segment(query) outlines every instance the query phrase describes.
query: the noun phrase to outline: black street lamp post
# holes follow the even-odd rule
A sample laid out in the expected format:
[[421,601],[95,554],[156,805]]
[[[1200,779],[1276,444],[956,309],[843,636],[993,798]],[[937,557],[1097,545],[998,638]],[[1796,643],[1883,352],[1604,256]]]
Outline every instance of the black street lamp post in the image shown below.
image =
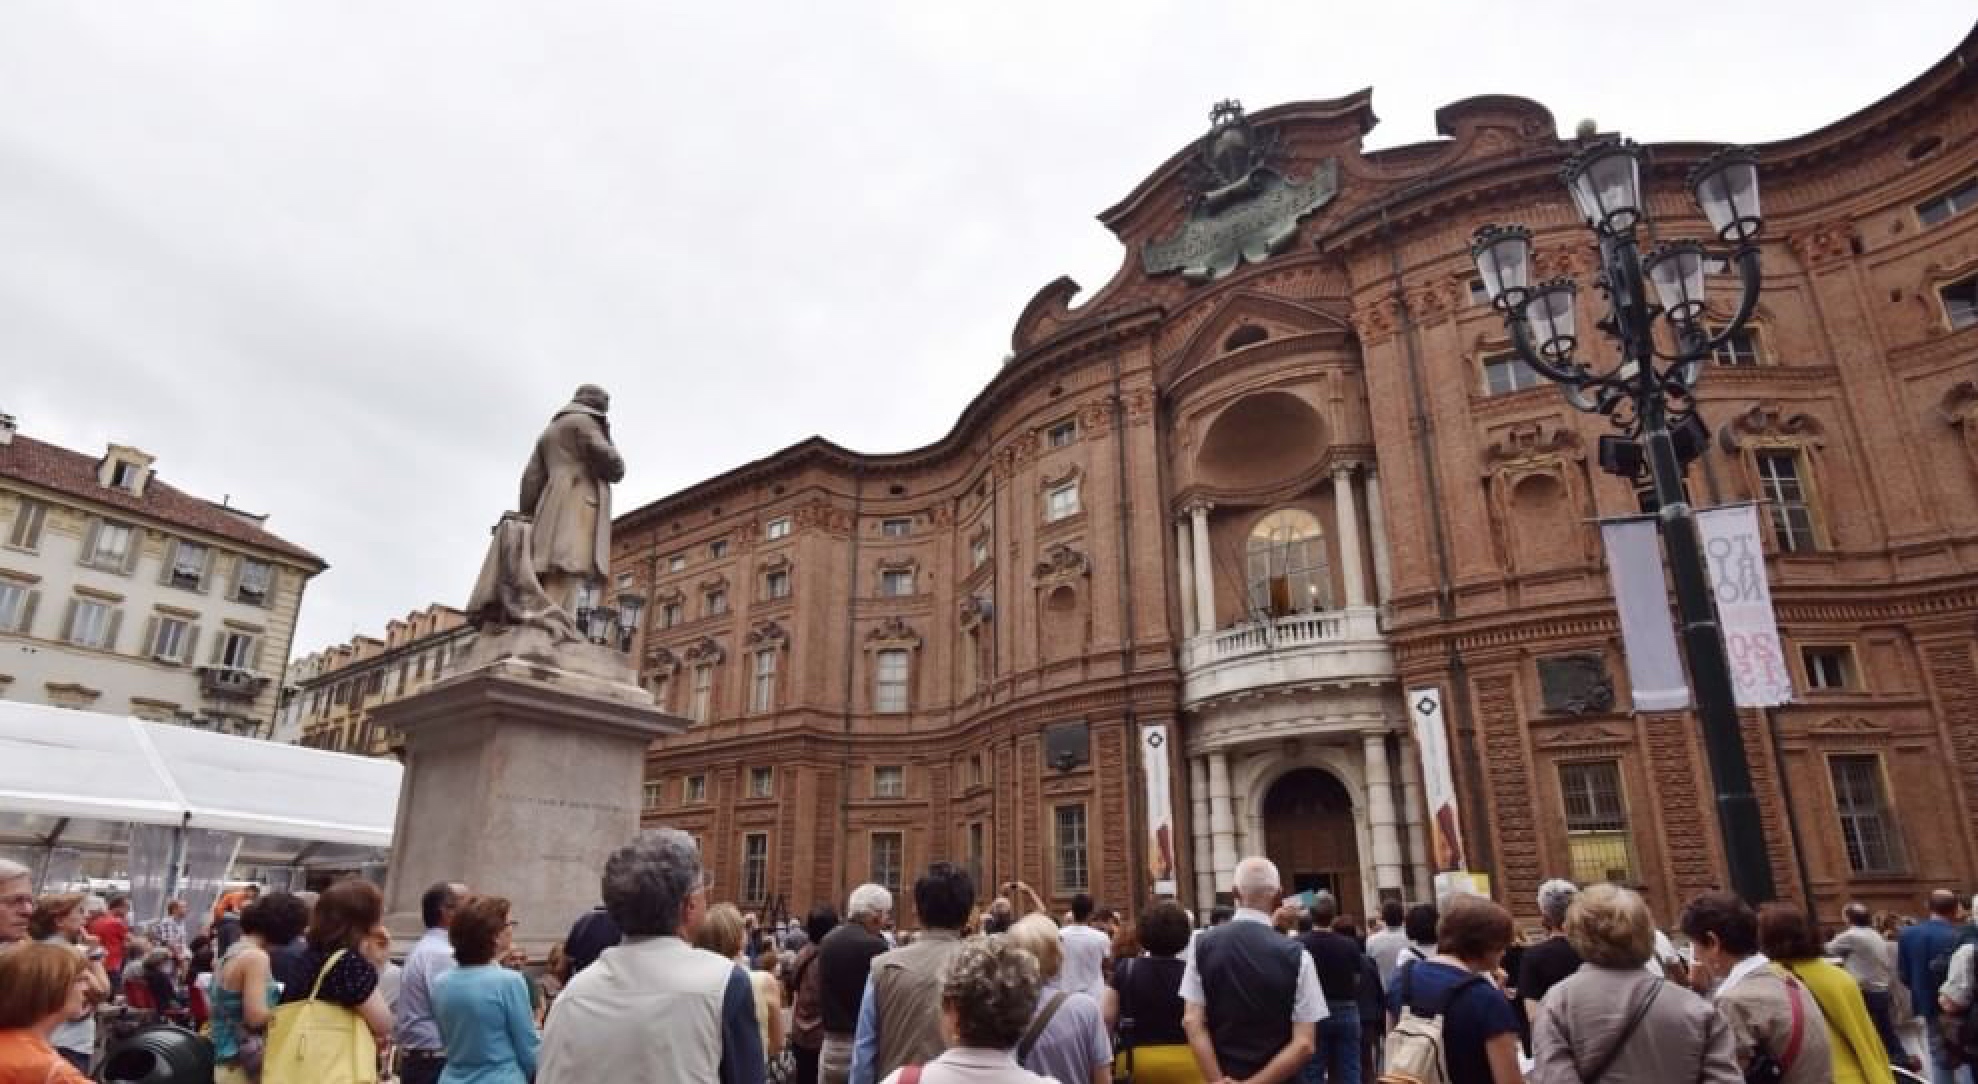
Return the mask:
[[[1520,226],[1485,226],[1476,231],[1471,253],[1493,304],[1502,314],[1520,360],[1560,387],[1576,409],[1607,416],[1618,433],[1600,438],[1601,467],[1634,480],[1645,465],[1651,475],[1716,802],[1733,889],[1753,903],[1773,899],[1775,889],[1735,701],[1724,640],[1716,616],[1694,514],[1683,486],[1684,464],[1699,455],[1709,440],[1691,394],[1708,358],[1742,329],[1757,303],[1761,277],[1757,237],[1762,228],[1754,151],[1727,147],[1691,171],[1689,185],[1739,274],[1742,291],[1735,315],[1713,335],[1704,325],[1706,248],[1693,241],[1658,244],[1644,259],[1635,232],[1648,219],[1639,179],[1645,153],[1631,141],[1608,139],[1595,142],[1568,161],[1561,175],[1581,215],[1597,237],[1601,268],[1594,284],[1608,300],[1608,313],[1595,325],[1618,346],[1619,364],[1601,373],[1575,357],[1574,308],[1577,286],[1569,277],[1531,283],[1531,232]],[[1666,351],[1656,336],[1658,317],[1666,321]]]

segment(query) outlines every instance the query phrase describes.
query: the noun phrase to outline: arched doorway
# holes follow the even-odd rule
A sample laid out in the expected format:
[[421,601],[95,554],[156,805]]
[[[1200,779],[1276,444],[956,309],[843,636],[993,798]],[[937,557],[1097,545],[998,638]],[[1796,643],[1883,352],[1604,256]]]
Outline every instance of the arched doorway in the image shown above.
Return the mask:
[[1351,794],[1336,776],[1317,768],[1303,767],[1288,772],[1273,783],[1264,797],[1263,814],[1266,855],[1278,865],[1287,893],[1324,889],[1336,896],[1343,914],[1358,915],[1363,905],[1357,835]]

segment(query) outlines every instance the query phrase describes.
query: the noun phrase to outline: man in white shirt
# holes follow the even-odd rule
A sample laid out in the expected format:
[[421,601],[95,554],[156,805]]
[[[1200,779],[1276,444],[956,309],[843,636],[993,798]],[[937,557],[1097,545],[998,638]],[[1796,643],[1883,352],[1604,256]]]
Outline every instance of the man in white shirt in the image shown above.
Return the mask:
[[1110,949],[1110,938],[1091,924],[1096,905],[1089,894],[1081,893],[1074,896],[1072,907],[1072,923],[1063,927],[1060,932],[1063,954],[1063,961],[1059,977],[1059,987],[1067,991],[1088,993],[1096,1001],[1102,1001],[1105,990],[1104,963]]
[[1278,1084],[1296,1077],[1311,1059],[1315,1048],[1315,1025],[1327,1015],[1327,1006],[1311,956],[1297,940],[1280,935],[1271,925],[1271,913],[1281,898],[1280,876],[1274,864],[1259,855],[1243,859],[1236,867],[1234,891],[1240,905],[1232,921],[1203,932],[1196,940],[1179,989],[1184,1006],[1183,1025],[1204,1080],[1238,1079],[1258,1084]]
[[1410,944],[1403,927],[1406,909],[1401,901],[1390,899],[1382,903],[1380,917],[1382,930],[1367,937],[1366,954],[1373,959],[1378,969],[1383,990],[1391,983],[1400,955]]

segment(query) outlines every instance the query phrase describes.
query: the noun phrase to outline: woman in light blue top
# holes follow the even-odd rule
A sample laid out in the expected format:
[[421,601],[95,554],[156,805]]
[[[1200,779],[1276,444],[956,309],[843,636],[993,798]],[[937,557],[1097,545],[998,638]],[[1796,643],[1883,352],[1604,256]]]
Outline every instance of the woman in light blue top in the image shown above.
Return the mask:
[[535,1076],[539,1038],[533,1022],[526,981],[523,976],[496,963],[510,949],[514,923],[509,917],[510,902],[502,897],[476,897],[467,899],[456,913],[448,932],[458,966],[435,981],[432,993],[433,1010],[445,1045],[446,1061],[440,1084],[525,1084]]

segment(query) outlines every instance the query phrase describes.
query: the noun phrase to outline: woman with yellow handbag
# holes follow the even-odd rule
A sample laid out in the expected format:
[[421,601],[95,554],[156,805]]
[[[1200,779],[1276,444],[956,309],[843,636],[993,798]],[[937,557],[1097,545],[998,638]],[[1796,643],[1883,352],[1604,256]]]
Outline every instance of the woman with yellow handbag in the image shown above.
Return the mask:
[[378,989],[379,961],[366,956],[386,939],[371,936],[381,925],[383,900],[380,891],[369,882],[353,879],[334,884],[319,897],[307,931],[304,964],[315,977],[309,989],[284,988],[281,1006],[276,1010],[264,1057],[262,1084],[376,1084],[378,1073],[378,1041],[389,1037],[393,1017]]

